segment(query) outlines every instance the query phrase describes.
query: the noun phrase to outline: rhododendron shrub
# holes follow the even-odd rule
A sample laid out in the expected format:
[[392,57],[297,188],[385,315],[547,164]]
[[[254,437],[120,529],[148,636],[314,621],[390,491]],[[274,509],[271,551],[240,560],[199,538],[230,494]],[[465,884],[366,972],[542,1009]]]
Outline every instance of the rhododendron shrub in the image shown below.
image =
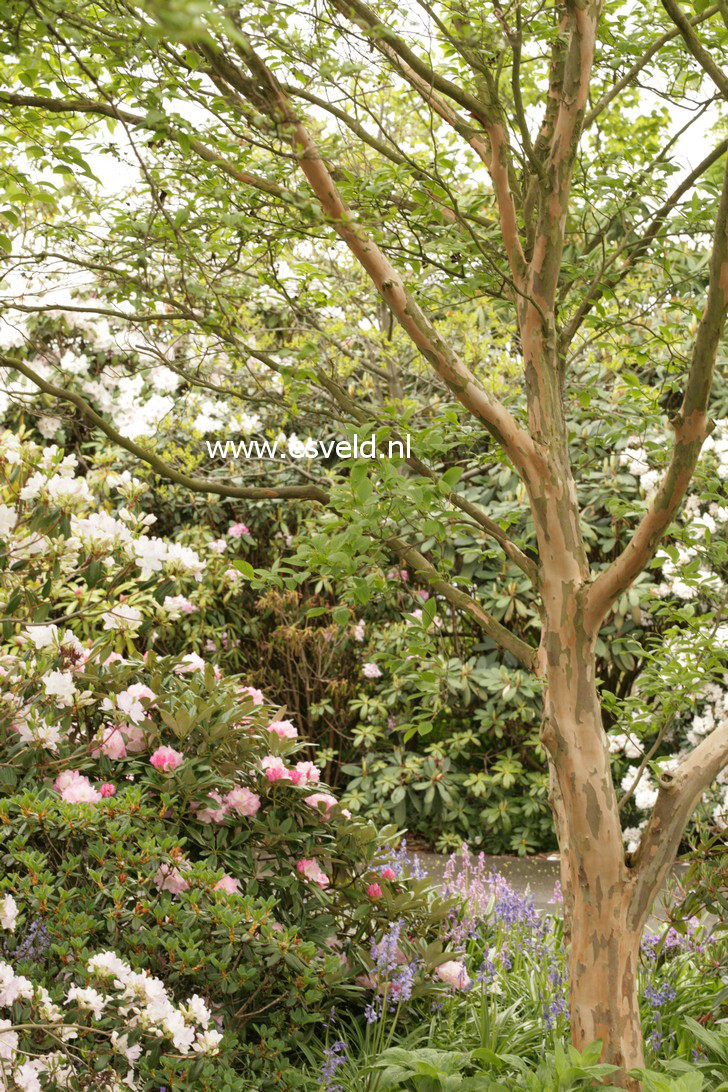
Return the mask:
[[[106,951],[129,967],[129,974],[153,976],[177,1006],[196,996],[211,1018],[187,1043],[187,1024],[145,1045],[138,1062],[149,1080],[247,1088],[257,1079],[278,1073],[280,1087],[297,1087],[295,1053],[337,999],[356,1006],[365,1002],[355,977],[362,971],[371,932],[384,929],[395,904],[411,924],[412,934],[425,936],[431,918],[423,887],[383,881],[376,901],[368,893],[380,876],[384,836],[340,807],[292,719],[264,693],[196,653],[160,657],[151,645],[156,608],[172,583],[196,582],[199,567],[187,549],[149,536],[150,519],[92,494],[93,476],[82,476],[63,452],[18,442],[6,434],[2,444],[4,534],[0,556],[5,615],[0,664],[2,676],[0,810],[0,904],[8,973],[30,981],[28,1003],[42,990],[65,1012],[70,977],[76,982],[75,1005],[86,1005],[94,1026],[80,1032],[85,1050],[62,1056],[73,1087],[80,1087],[84,1057],[111,1026],[136,1055],[136,1024],[114,1017],[88,975],[89,961]],[[15,998],[3,1032],[13,1066],[44,1047]],[[126,1048],[114,1059],[112,1050],[104,1064],[118,1069]],[[140,1017],[145,1035],[155,1029]]]

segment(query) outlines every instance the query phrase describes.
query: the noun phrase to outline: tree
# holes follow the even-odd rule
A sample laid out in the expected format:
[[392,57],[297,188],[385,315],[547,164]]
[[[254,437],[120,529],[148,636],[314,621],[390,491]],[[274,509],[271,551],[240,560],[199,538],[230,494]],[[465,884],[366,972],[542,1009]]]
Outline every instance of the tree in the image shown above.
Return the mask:
[[[163,320],[223,351],[228,364],[184,368],[188,382],[261,394],[261,368],[282,379],[288,406],[298,401],[364,429],[377,425],[394,438],[407,418],[407,391],[423,374],[412,347],[460,408],[448,418],[453,430],[480,428],[520,475],[538,549],[530,551],[415,452],[406,460],[409,478],[378,466],[350,473],[355,500],[364,507],[374,493],[377,515],[341,537],[353,555],[376,538],[455,608],[468,614],[496,644],[544,681],[542,739],[548,755],[569,940],[572,1038],[578,1048],[599,1037],[623,1087],[638,1087],[627,1071],[643,1062],[635,975],[642,929],[697,801],[728,760],[728,730],[719,726],[660,782],[658,800],[636,853],[625,855],[596,672],[595,643],[615,601],[650,563],[678,510],[712,426],[708,413],[713,374],[728,307],[728,171],[725,139],[670,189],[677,136],[669,115],[639,88],[691,110],[686,129],[728,95],[728,78],[715,59],[725,45],[728,16],[723,0],[688,17],[674,0],[662,0],[665,16],[592,0],[475,9],[458,1],[400,10],[388,3],[336,0],[298,10],[252,3],[234,10],[212,2],[62,4],[52,0],[12,0],[3,17],[8,88],[0,93],[8,130],[38,167],[53,166],[69,179],[56,194],[43,177],[17,163],[5,174],[11,219],[26,229],[13,254],[28,280],[48,266],[92,272],[94,297],[70,306],[152,331]],[[605,360],[616,329],[642,337],[637,352],[667,354],[673,439],[660,484],[643,512],[628,512],[629,538],[608,562],[590,564],[568,417],[583,362],[595,353]],[[426,487],[441,542],[448,534],[441,507],[473,523],[540,592],[542,624],[538,647],[495,617],[419,548],[433,517],[408,530],[401,502],[414,496],[412,481]],[[240,498],[271,497],[303,501],[346,515],[340,492],[319,475],[301,485],[231,484],[218,474],[196,479],[145,444],[132,442],[71,385],[14,350],[2,360],[52,398],[69,403],[106,435],[179,485]],[[675,257],[693,254],[703,307],[693,336],[675,325],[653,330],[647,309],[631,308],[626,286],[634,275],[654,283],[654,297],[693,307],[696,282],[682,280]],[[526,410],[507,383],[498,398],[486,373],[473,315],[486,299],[488,336],[503,328],[520,359]],[[115,135],[105,152],[131,161],[140,180],[132,200],[104,199],[93,187],[88,147],[101,148],[104,123]],[[366,346],[338,344],[334,308],[376,317],[377,334]],[[361,369],[375,378],[375,395],[362,403],[352,396],[350,377]],[[70,310],[68,306],[21,295],[7,303],[17,311]],[[465,337],[450,320],[460,310],[470,325]],[[280,264],[295,255],[295,288]],[[268,307],[271,318],[265,349],[260,315]]]

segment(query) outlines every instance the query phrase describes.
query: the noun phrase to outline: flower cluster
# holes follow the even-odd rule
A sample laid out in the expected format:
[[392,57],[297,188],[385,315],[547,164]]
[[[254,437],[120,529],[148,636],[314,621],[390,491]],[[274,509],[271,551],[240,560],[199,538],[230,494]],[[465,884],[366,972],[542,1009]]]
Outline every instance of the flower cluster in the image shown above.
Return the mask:
[[[86,967],[92,985],[72,984],[65,989],[65,997],[60,1006],[42,985],[34,985],[27,977],[17,974],[9,963],[0,960],[0,1009],[22,1005],[24,1016],[18,1025],[6,1019],[0,1020],[0,1062],[5,1077],[11,1076],[17,1087],[32,1092],[41,1088],[41,1080],[55,1082],[53,1086],[72,1089],[82,1084],[81,1067],[90,1047],[89,1031],[93,1032],[100,1042],[107,1041],[114,1056],[125,1071],[125,1077],[113,1070],[105,1074],[108,1088],[134,1087],[135,1065],[158,1044],[180,1054],[213,1055],[218,1053],[223,1035],[214,1024],[210,1008],[200,995],[192,995],[183,1005],[175,1005],[162,981],[147,973],[135,971],[114,952],[108,951],[91,957]],[[51,1032],[52,1039],[61,1044],[79,1041],[73,1050],[57,1049],[42,1051],[33,1040],[33,1030]]]

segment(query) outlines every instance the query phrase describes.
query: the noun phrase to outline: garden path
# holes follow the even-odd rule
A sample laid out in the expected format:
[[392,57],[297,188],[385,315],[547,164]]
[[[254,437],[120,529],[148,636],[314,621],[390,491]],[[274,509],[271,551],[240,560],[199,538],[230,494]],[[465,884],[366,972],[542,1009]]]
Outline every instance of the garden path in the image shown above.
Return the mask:
[[[555,885],[559,877],[559,860],[557,855],[530,857],[493,856],[485,855],[486,865],[499,873],[521,894],[529,887],[533,896],[535,905],[538,910],[547,910],[554,912],[556,906],[552,901]],[[417,855],[432,878],[439,881],[443,879],[448,856],[427,852],[417,852]],[[662,911],[672,883],[687,871],[687,866],[678,864],[674,868],[671,878],[665,885],[648,924],[652,928],[663,916]]]

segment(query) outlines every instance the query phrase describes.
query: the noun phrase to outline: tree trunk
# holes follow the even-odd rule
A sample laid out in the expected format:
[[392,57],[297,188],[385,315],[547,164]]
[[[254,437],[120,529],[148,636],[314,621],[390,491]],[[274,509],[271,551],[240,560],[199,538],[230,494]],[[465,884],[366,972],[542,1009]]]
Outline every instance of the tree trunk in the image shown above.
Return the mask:
[[580,1051],[597,1038],[604,1043],[604,1060],[621,1068],[608,1082],[634,1091],[640,1088],[639,1082],[628,1079],[627,1071],[644,1065],[643,1042],[637,992],[637,969],[641,936],[640,931],[628,927],[627,920],[631,896],[631,887],[618,890],[613,896],[594,900],[575,885],[571,942],[569,954],[571,1036],[573,1045]]
[[546,684],[542,739],[547,750],[553,783],[551,797],[561,853],[562,880],[569,928],[566,934],[570,983],[570,1021],[573,1046],[581,1050],[597,1038],[603,1041],[603,1060],[621,1067],[608,1081],[623,1088],[638,1089],[640,1084],[628,1078],[627,1070],[643,1065],[643,1044],[637,996],[637,967],[642,930],[633,913],[635,880],[626,865],[619,813],[595,676],[594,635],[584,629],[580,592],[564,587],[564,596],[545,627],[542,648]]

